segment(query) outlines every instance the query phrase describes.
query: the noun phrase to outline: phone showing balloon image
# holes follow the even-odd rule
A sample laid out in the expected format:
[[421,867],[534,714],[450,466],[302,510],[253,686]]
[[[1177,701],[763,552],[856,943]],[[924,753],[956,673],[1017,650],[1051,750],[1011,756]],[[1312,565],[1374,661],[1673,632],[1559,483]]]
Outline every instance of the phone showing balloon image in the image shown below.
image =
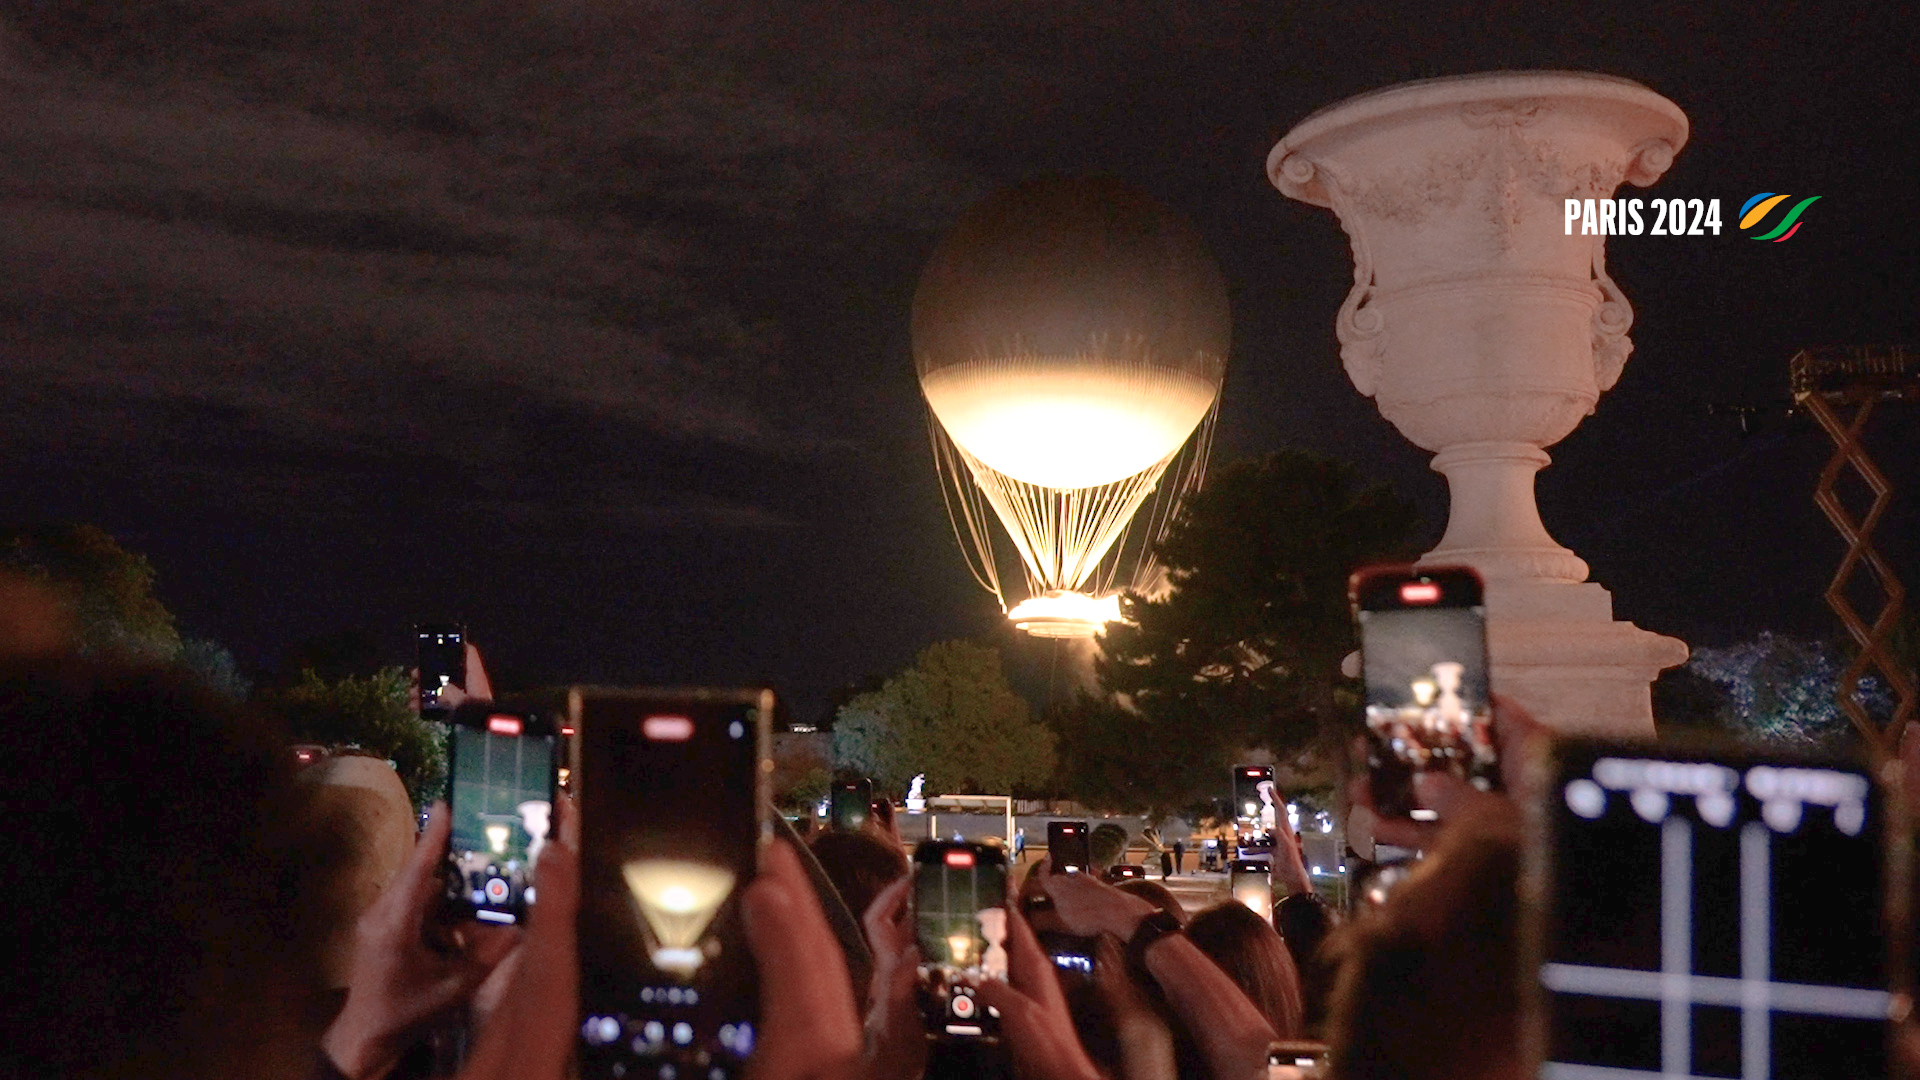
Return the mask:
[[527,905],[535,900],[535,868],[549,837],[556,782],[555,755],[557,736],[553,723],[541,714],[492,707],[491,703],[464,703],[450,714],[445,748],[448,762],[446,796],[452,821],[445,871],[445,898],[455,915],[501,924],[515,924],[525,918]]
[[420,624],[415,627],[416,647],[416,665],[419,676],[419,712],[422,717],[433,719],[445,719],[453,707],[441,700],[441,693],[448,685],[464,689],[465,677],[465,627],[455,624]]
[[766,787],[772,693],[763,691],[616,691],[577,689],[569,696],[574,755],[572,777],[580,812],[581,904],[578,920],[581,1017],[578,1057],[583,1078],[676,1077],[726,1080],[740,1076],[753,1050],[759,1014],[756,968],[741,923],[740,895],[754,876],[760,847],[772,836]]
[[1372,798],[1376,809],[1388,816],[1432,820],[1432,810],[1419,806],[1412,778],[1423,771],[1447,771],[1486,791],[1501,787],[1491,716],[1483,588],[1478,574],[1469,568],[1387,566],[1361,569],[1351,577],[1349,591],[1358,631],[1365,689],[1365,735]]
[[1560,739],[1527,766],[1542,792],[1529,823],[1522,879],[1523,1011],[1528,1059],[1536,1076],[1659,1076],[1775,1078],[1888,1076],[1889,1017],[1906,1013],[1887,917],[1905,907],[1905,874],[1897,871],[1905,830],[1869,767],[1853,759],[1697,741],[1644,742]]
[[962,1039],[998,1037],[997,1015],[979,1003],[975,989],[985,979],[1007,979],[1007,867],[1004,854],[998,847],[964,842],[929,840],[917,845],[914,854],[914,912],[917,940],[923,961],[920,970],[921,999],[929,1032],[938,1037]]
[[1091,865],[1089,821],[1051,821],[1048,825],[1048,856],[1051,872],[1058,874],[1085,873]]

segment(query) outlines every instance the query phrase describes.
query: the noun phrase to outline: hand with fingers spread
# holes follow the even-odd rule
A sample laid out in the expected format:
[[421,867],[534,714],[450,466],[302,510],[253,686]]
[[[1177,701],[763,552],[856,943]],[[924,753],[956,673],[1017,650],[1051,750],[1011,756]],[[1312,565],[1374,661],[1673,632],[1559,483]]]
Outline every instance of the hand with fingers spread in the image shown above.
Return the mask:
[[1024,1080],[1099,1080],[1100,1075],[1081,1045],[1051,961],[1024,918],[1009,907],[1007,921],[1008,980],[981,979],[975,990],[981,1003],[999,1012],[1001,1033],[1017,1073]]
[[920,961],[910,903],[913,878],[910,873],[879,893],[864,915],[863,922],[874,964],[864,1029],[863,1076],[868,1080],[916,1080],[926,1071],[928,1043],[918,1000],[917,972]]
[[341,1013],[323,1036],[322,1050],[349,1080],[364,1080],[385,1075],[405,1052],[409,1038],[426,1022],[466,999],[519,941],[516,928],[474,924],[457,927],[451,933],[451,948],[436,948],[428,943],[427,934],[442,891],[440,871],[451,826],[446,805],[437,803],[408,863],[359,921],[347,999]]

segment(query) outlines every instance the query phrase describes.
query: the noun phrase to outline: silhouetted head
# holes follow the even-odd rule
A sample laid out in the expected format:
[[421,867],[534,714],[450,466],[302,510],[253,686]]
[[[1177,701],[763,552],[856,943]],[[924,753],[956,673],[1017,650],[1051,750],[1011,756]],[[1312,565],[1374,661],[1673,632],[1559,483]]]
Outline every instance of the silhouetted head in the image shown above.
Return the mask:
[[1321,946],[1339,924],[1338,914],[1332,906],[1315,894],[1297,893],[1285,897],[1275,905],[1273,916],[1274,925],[1292,956],[1301,984],[1304,1024],[1308,1032],[1317,1032],[1323,1026],[1336,968],[1321,952]]
[[854,917],[860,919],[879,893],[909,871],[908,861],[902,849],[868,833],[828,830],[809,838],[808,847]]
[[1279,1039],[1299,1038],[1302,1028],[1302,1001],[1298,976],[1291,956],[1281,938],[1267,920],[1240,903],[1228,901],[1196,914],[1188,923],[1185,931],[1190,940],[1220,966],[1267,1018]]
[[302,867],[313,860],[290,833],[291,757],[277,734],[233,705],[175,674],[74,659],[0,661],[0,781],[11,827],[10,938],[33,944],[17,954],[5,991],[23,996],[6,1008],[0,1056],[12,1061],[8,1076],[268,1077],[306,1070],[321,1020],[302,1011],[321,1001],[309,937],[298,914]]
[[1160,910],[1172,914],[1184,924],[1189,917],[1184,907],[1171,891],[1159,882],[1150,881],[1145,879],[1132,879],[1117,883],[1115,887],[1146,900]]
[[1328,956],[1340,964],[1326,1031],[1335,1075],[1343,1080],[1448,1080],[1459,1077],[1517,1080],[1520,1076],[1516,937],[1518,854],[1513,844],[1494,838],[1455,836],[1425,860],[1392,892],[1382,908],[1354,921],[1327,942]]

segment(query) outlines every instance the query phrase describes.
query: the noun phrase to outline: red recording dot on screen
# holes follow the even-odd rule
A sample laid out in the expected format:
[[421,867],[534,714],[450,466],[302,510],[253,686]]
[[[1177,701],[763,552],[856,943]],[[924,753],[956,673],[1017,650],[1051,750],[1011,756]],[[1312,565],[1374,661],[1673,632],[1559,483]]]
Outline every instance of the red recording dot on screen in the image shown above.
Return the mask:
[[945,862],[948,867],[970,867],[974,865],[974,856],[972,852],[963,850],[953,850],[945,853]]
[[1440,599],[1441,591],[1439,585],[1432,583],[1409,582],[1400,586],[1400,599],[1405,603],[1423,604],[1436,602]]
[[645,738],[656,741],[684,741],[690,738],[693,733],[693,723],[689,718],[678,716],[650,716],[643,721],[642,730]]
[[523,726],[521,719],[509,715],[495,714],[488,718],[488,732],[501,735],[516,736],[522,734]]

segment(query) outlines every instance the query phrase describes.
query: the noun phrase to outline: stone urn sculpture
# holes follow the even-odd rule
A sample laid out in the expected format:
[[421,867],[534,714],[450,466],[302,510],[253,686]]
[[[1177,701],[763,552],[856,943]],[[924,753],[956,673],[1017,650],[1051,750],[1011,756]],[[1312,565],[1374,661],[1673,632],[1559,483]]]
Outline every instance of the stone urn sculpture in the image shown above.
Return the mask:
[[1613,619],[1610,593],[1588,578],[1587,564],[1548,535],[1535,503],[1534,475],[1551,460],[1543,450],[1571,432],[1619,377],[1631,349],[1632,309],[1606,271],[1604,237],[1567,232],[1566,200],[1611,198],[1622,182],[1650,186],[1665,172],[1688,135],[1688,120],[1676,105],[1635,82],[1607,76],[1567,72],[1504,72],[1419,81],[1361,95],[1309,115],[1272,148],[1268,177],[1286,196],[1333,209],[1352,244],[1355,283],[1335,319],[1342,360],[1350,379],[1410,441],[1434,453],[1433,467],[1447,477],[1452,504],[1444,538],[1421,562],[1474,566],[1486,581],[1493,685],[1560,730],[1651,735],[1650,683],[1660,670],[1686,660],[1685,644]]

